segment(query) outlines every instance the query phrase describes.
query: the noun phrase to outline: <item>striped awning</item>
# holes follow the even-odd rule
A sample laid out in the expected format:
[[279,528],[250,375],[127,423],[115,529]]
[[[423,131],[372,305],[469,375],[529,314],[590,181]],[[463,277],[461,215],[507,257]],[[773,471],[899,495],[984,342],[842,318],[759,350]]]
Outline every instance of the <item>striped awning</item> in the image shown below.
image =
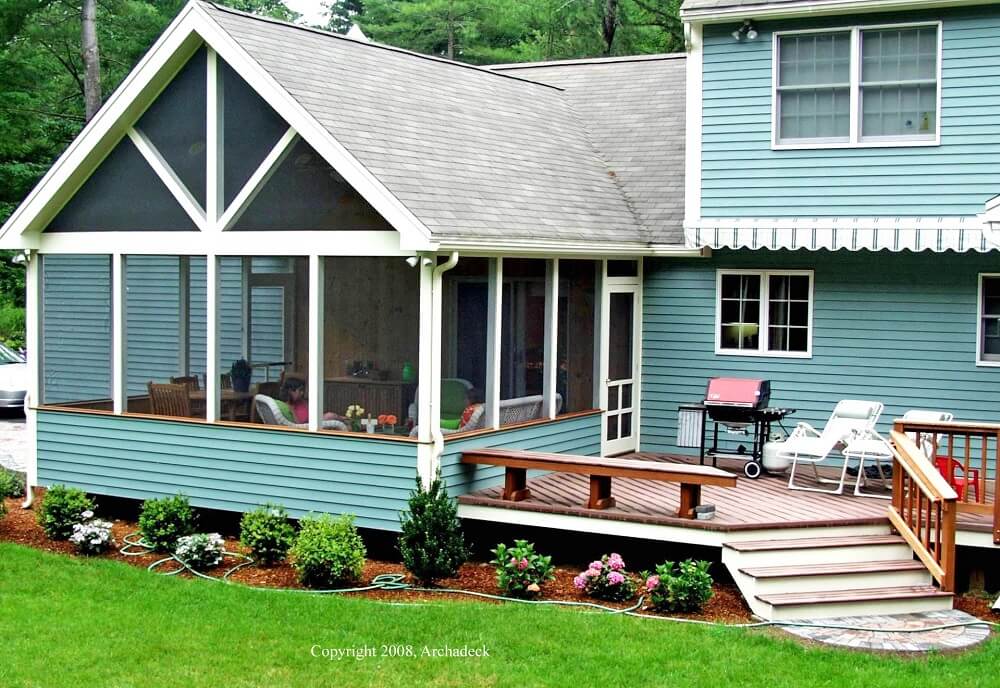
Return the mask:
[[691,248],[846,250],[930,251],[983,252],[1000,250],[1000,226],[987,222],[983,216],[928,218],[919,217],[837,218],[742,218],[701,220],[685,225],[685,244]]

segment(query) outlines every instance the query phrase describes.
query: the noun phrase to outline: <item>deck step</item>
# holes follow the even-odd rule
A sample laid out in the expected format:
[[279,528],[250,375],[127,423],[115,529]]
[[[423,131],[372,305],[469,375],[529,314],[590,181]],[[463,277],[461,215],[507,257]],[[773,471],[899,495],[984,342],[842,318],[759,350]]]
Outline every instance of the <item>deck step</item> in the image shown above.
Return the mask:
[[954,593],[944,592],[931,585],[921,586],[887,587],[862,590],[836,590],[817,593],[775,593],[756,596],[759,600],[776,607],[795,605],[816,605],[852,602],[877,602],[881,601],[939,597],[952,599]]
[[813,538],[726,542],[723,547],[739,552],[761,552],[803,549],[801,550],[814,549],[906,544],[902,537],[896,535],[868,535],[864,536]]
[[739,572],[756,579],[791,578],[836,575],[917,571],[926,571],[925,567],[921,562],[914,560],[899,560],[897,561],[876,561],[852,562],[829,564],[814,564],[794,566],[773,566],[740,568]]

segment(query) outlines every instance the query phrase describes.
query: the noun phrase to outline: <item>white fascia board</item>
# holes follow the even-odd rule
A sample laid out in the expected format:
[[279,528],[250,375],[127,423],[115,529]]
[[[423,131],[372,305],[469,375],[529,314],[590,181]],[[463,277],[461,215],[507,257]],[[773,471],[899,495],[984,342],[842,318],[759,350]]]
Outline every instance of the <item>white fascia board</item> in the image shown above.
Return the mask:
[[204,40],[235,71],[311,146],[392,226],[401,234],[401,245],[410,250],[417,251],[437,250],[438,246],[429,229],[359,161],[341,144],[257,62],[246,51],[238,42],[197,5],[192,11],[199,19],[197,30]]
[[805,17],[810,16],[827,16],[860,13],[914,11],[926,9],[942,9],[955,7],[994,4],[995,0],[897,0],[893,2],[886,2],[882,0],[825,0],[815,1],[804,0],[800,2],[771,5],[747,6],[682,10],[680,15],[683,22],[698,24],[713,24],[745,19],[761,20]]
[[447,238],[441,237],[439,251],[459,250],[463,256],[472,257],[509,256],[578,258],[633,257],[659,255],[675,255],[683,257],[699,256],[701,251],[677,244],[647,244],[606,242],[600,239],[588,240],[568,240],[496,239],[485,237]]
[[145,109],[152,97],[162,89],[202,43],[195,29],[198,19],[194,13],[194,5],[186,5],[137,65],[52,166],[0,230],[0,240],[5,246],[20,242],[8,241],[9,237],[42,229],[55,213],[79,188],[89,175],[121,139]]
[[306,256],[314,254],[330,256],[413,256],[413,251],[401,246],[401,235],[395,231],[240,231],[218,232],[183,231],[141,232],[56,232],[27,237],[32,240],[32,246],[16,246],[6,242],[0,242],[0,248],[32,248],[44,253],[102,254],[112,253],[158,255],[201,255],[262,256],[273,255]]

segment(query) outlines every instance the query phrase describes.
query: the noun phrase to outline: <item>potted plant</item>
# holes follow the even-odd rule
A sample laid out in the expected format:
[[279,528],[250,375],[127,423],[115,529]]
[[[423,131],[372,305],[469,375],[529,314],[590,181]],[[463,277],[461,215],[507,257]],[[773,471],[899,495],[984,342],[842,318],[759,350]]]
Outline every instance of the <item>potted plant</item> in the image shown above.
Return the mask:
[[233,390],[237,392],[249,392],[252,375],[252,368],[246,359],[239,359],[232,364],[230,373],[232,382]]

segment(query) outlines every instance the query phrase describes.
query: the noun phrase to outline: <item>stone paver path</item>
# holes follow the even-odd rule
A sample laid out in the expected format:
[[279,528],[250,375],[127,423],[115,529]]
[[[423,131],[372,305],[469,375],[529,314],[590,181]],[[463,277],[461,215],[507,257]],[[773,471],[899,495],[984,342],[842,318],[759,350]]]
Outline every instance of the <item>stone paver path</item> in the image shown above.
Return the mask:
[[[984,622],[971,625],[915,632],[866,631],[826,628],[818,626],[779,626],[786,631],[800,637],[822,643],[856,649],[901,652],[918,652],[956,650],[970,647],[985,641],[990,633],[990,626]],[[975,617],[958,610],[941,611],[893,615],[800,620],[795,623],[815,623],[820,625],[896,629],[918,629],[960,623],[979,621]]]
[[27,437],[25,422],[23,417],[0,417],[0,466],[22,472],[26,469]]

